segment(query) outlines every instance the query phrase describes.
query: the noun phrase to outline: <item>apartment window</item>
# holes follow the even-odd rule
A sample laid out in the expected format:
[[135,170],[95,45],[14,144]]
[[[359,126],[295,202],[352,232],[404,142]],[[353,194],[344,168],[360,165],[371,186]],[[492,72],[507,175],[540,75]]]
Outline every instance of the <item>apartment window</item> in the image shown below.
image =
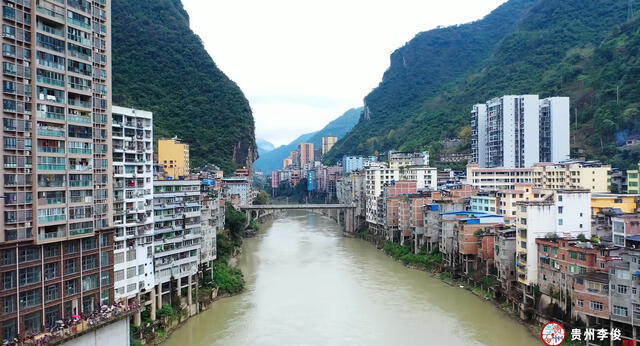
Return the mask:
[[558,225],[563,225],[563,219],[559,218],[561,219],[558,219]]
[[33,267],[23,268],[19,270],[19,286],[21,287],[33,284],[40,282],[40,266],[35,266]]
[[104,234],[100,234],[100,247],[105,247],[109,245],[109,239],[108,235],[103,233]]
[[16,295],[14,294],[15,295],[5,296],[3,299],[3,304],[4,308],[3,310],[3,314],[8,314],[15,313],[16,311]]
[[114,272],[114,281],[120,281],[124,280],[124,270],[119,270]]
[[49,302],[55,300],[59,298],[59,287],[56,283],[55,285],[51,285],[46,287],[45,290],[45,297],[47,302]]
[[581,307],[585,306],[584,305],[584,300],[580,299],[577,299],[576,302],[576,306]]
[[119,264],[124,262],[124,253],[115,253],[114,256],[114,264]]
[[15,264],[16,260],[16,254],[15,250],[11,249],[13,250],[3,250],[2,253],[2,265],[8,265]]
[[44,247],[44,258],[50,258],[55,257],[59,255],[59,247],[56,245],[48,245]]
[[84,256],[82,259],[82,270],[84,271],[91,270],[97,268],[98,264],[97,263],[97,255],[92,255],[88,256]]
[[2,273],[3,287],[4,290],[12,289],[16,287],[16,271],[8,271],[10,272],[6,272]]
[[577,259],[577,253],[573,251],[570,251],[569,254],[571,259]]
[[31,290],[20,293],[19,304],[21,309],[29,308],[41,304],[41,289],[37,289]]
[[65,293],[67,296],[76,294],[78,292],[77,289],[77,282],[74,278],[74,280],[70,280],[66,281],[65,286]]
[[612,313],[615,315],[623,317],[627,317],[628,315],[628,308],[626,307],[615,305],[613,307]]
[[617,285],[617,292],[620,294],[627,294],[628,292],[628,286],[624,285]]
[[563,212],[563,207],[562,206],[558,206],[558,214],[562,214]]
[[136,276],[136,266],[127,268],[127,279],[128,279],[132,278]]
[[600,302],[594,301],[590,301],[590,305],[589,306],[591,310],[598,311],[603,311],[603,304]]
[[59,263],[56,262],[52,263],[46,263],[44,266],[44,272],[45,280],[53,279],[53,278],[57,277],[59,272],[58,269],[58,264]]
[[40,253],[36,247],[32,247],[30,248],[24,248],[19,250],[19,255],[18,259],[20,264],[21,263],[28,262],[38,260],[40,259]]
[[92,238],[87,238],[82,240],[82,247],[83,251],[85,251],[92,250],[97,248],[97,242],[95,237],[90,237]]
[[65,273],[66,275],[73,274],[78,272],[77,261],[76,259],[69,259],[65,260]]
[[98,275],[96,274],[91,274],[93,275],[84,276],[82,279],[82,290],[83,292],[87,291],[92,290],[98,287]]
[[106,286],[110,284],[110,276],[108,271],[102,271],[101,274],[101,279],[100,277],[101,284],[102,286]]
[[100,265],[101,267],[108,266],[109,264],[109,252],[107,251],[102,251],[100,257]]

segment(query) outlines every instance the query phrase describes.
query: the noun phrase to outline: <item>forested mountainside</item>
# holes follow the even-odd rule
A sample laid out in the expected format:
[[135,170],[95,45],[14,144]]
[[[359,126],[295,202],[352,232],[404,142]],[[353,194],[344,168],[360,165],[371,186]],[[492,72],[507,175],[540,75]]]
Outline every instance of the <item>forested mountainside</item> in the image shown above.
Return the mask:
[[[572,125],[574,156],[585,155],[589,158],[620,161],[622,166],[630,164],[635,151],[618,147],[622,138],[637,138],[639,134],[635,127],[637,110],[637,70],[637,20],[629,20],[626,0],[510,0],[479,21],[467,24],[423,32],[392,54],[390,66],[379,86],[365,98],[365,115],[360,122],[331,153],[331,158],[336,159],[344,153],[371,153],[376,150],[398,149],[403,150],[429,149],[436,155],[442,148],[442,139],[462,138],[464,144],[469,136],[469,113],[472,105],[505,94],[538,94],[542,97],[556,95],[572,97],[572,115],[577,114],[577,122]],[[469,150],[463,145],[460,150]],[[616,88],[619,92],[616,102]]]
[[322,129],[316,132],[305,134],[297,138],[289,144],[279,147],[274,150],[264,154],[255,162],[256,169],[261,170],[267,173],[282,167],[282,160],[289,156],[292,151],[296,150],[299,143],[304,142],[309,142],[314,143],[314,148],[320,148],[321,142],[323,136],[335,136],[341,138],[354,127],[360,118],[363,108],[352,108],[342,115],[328,124]]
[[113,32],[112,46],[113,56],[113,101],[115,105],[137,108],[152,111],[154,115],[154,129],[156,138],[178,137],[190,144],[192,167],[215,163],[228,172],[239,166],[246,166],[253,162],[257,155],[254,133],[254,121],[249,104],[239,87],[220,70],[206,51],[200,39],[189,27],[189,17],[179,0],[118,0],[113,2],[112,28]]
[[262,155],[275,149],[275,146],[271,143],[263,139],[257,138],[256,141],[257,146],[259,155],[262,156]]

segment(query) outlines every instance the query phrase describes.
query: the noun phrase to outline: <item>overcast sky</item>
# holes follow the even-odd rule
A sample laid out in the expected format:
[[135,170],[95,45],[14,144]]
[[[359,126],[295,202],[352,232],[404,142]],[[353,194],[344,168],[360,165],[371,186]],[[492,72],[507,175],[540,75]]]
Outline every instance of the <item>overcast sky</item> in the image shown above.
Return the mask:
[[239,85],[249,100],[256,120],[256,136],[269,141],[277,146],[287,143],[301,134],[318,130],[350,108],[361,106],[364,96],[380,82],[383,72],[389,67],[389,55],[420,32],[442,25],[452,25],[480,19],[506,0],[326,0],[318,1],[290,0],[182,0],[191,18],[191,27],[202,39],[207,50],[220,68]]

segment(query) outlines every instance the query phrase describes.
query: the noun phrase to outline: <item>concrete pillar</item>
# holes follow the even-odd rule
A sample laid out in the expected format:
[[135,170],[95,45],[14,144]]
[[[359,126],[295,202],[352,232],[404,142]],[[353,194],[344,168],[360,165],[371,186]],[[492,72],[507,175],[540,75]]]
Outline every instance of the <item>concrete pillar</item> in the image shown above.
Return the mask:
[[157,308],[160,309],[162,308],[162,284],[159,284],[154,288],[157,289],[157,296],[156,294],[157,302]]
[[157,320],[156,319],[157,304],[155,292],[155,287],[150,290],[150,298],[151,302],[150,309],[150,319],[153,321]]
[[141,324],[141,311],[139,310],[133,314],[133,325],[139,327]]
[[192,275],[189,275],[188,278],[188,288],[187,292],[188,296],[187,298],[187,302],[189,309],[191,309],[192,301]]

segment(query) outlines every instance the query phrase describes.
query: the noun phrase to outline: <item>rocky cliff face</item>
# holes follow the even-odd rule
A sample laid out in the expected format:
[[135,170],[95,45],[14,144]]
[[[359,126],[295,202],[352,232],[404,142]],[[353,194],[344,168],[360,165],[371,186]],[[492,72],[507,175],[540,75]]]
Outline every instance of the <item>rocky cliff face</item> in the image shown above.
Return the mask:
[[150,110],[154,113],[154,131],[156,139],[177,136],[190,145],[192,167],[215,163],[229,173],[239,166],[250,167],[257,156],[254,134],[254,120],[247,100],[239,87],[219,69],[204,48],[200,38],[190,30],[188,15],[179,0],[113,0],[112,31],[114,105]]

